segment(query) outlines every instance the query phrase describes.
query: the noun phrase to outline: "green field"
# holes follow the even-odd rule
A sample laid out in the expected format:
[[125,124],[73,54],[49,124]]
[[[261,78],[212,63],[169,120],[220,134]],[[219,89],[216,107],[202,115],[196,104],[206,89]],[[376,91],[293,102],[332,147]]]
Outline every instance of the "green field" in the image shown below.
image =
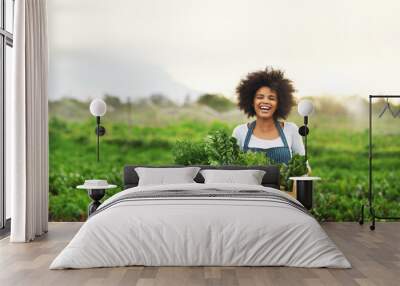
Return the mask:
[[[108,113],[102,120],[108,132],[101,140],[101,162],[96,164],[96,138],[94,133],[95,121],[85,109],[81,109],[72,114],[68,114],[68,110],[77,110],[76,106],[70,109],[64,103],[66,115],[59,111],[63,105],[50,104],[49,138],[50,142],[50,221],[78,221],[86,219],[86,209],[90,200],[84,190],[76,190],[76,186],[91,178],[106,179],[111,183],[121,186],[123,166],[127,164],[156,165],[174,164],[172,149],[177,139],[185,139],[201,140],[210,130],[223,128],[232,131],[236,124],[248,120],[237,111],[222,113],[198,106],[186,107],[148,107],[134,111],[123,106]],[[367,118],[364,113],[363,118],[350,116],[337,106],[320,106],[320,112],[310,118],[309,159],[313,175],[323,177],[315,186],[313,214],[320,220],[349,221],[358,220],[360,205],[366,202],[368,182],[368,141]],[[400,128],[398,124],[399,119],[381,119],[375,128],[380,131],[374,134],[374,182],[376,210],[379,215],[400,216]],[[302,119],[293,113],[289,120],[300,124]],[[118,188],[109,192],[107,197],[122,189]],[[86,109],[87,105],[79,103]]]

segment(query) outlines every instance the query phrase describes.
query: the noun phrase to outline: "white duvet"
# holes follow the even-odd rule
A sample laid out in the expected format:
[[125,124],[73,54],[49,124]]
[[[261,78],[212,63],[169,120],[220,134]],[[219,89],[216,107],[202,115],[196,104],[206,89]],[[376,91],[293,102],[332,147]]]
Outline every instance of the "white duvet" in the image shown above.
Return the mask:
[[[184,197],[186,198],[158,198],[124,201],[111,205],[88,219],[72,240],[50,265],[50,269],[103,267],[135,265],[157,266],[268,266],[320,267],[351,268],[350,264],[344,256],[313,217],[288,204],[254,198]],[[203,190],[209,188],[220,190],[260,190],[294,200],[286,194],[276,189],[251,185],[225,184],[193,184],[136,187],[126,190],[115,195],[104,202],[99,209],[111,202],[131,192],[182,190]]]

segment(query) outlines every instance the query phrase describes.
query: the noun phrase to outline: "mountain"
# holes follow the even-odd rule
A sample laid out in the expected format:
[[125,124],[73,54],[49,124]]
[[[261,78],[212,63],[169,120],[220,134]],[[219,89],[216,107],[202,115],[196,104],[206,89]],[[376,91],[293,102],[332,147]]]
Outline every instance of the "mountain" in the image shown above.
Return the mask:
[[54,100],[64,97],[73,98],[83,100],[90,98],[100,97],[106,94],[110,94],[117,95],[123,102],[129,98],[133,100],[142,97],[146,97],[152,94],[162,94],[178,103],[183,103],[186,97],[193,99],[197,98],[203,92],[194,90],[172,78],[170,74],[157,65],[143,60],[132,55],[126,56],[125,52],[123,55],[102,53],[97,50],[89,50],[67,51],[50,49],[50,56],[49,79],[49,99]]

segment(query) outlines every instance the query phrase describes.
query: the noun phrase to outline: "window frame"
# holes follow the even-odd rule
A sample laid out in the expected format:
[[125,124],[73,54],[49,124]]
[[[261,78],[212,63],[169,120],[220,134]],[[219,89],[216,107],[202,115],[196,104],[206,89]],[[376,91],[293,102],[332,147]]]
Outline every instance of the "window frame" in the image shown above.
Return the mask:
[[[0,57],[1,61],[0,70],[0,237],[10,232],[10,219],[6,219],[6,201],[5,178],[5,130],[6,126],[5,117],[5,107],[6,85],[6,61],[7,57],[6,52],[7,46],[13,48],[13,33],[6,30],[6,24],[7,16],[6,5],[6,0],[0,0],[1,9],[0,34]],[[13,5],[12,12],[14,14],[15,0],[11,0]],[[10,15],[12,17],[15,15]]]

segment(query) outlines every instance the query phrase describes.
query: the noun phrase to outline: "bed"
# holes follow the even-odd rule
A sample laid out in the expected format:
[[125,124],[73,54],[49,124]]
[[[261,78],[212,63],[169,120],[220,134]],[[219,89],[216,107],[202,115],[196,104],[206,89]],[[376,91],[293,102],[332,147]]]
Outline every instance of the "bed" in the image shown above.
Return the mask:
[[[228,183],[205,183],[202,175],[198,172],[193,183],[138,186],[139,177],[136,171],[138,166],[125,166],[124,171],[124,190],[105,201],[91,217],[85,222],[72,240],[52,262],[49,269],[109,267],[136,265],[153,266],[277,266],[351,268],[350,263],[317,222],[300,203],[279,189],[279,169],[274,166],[246,168],[266,171],[259,185]],[[203,169],[243,170],[243,167],[226,166],[222,167],[198,166]]]

